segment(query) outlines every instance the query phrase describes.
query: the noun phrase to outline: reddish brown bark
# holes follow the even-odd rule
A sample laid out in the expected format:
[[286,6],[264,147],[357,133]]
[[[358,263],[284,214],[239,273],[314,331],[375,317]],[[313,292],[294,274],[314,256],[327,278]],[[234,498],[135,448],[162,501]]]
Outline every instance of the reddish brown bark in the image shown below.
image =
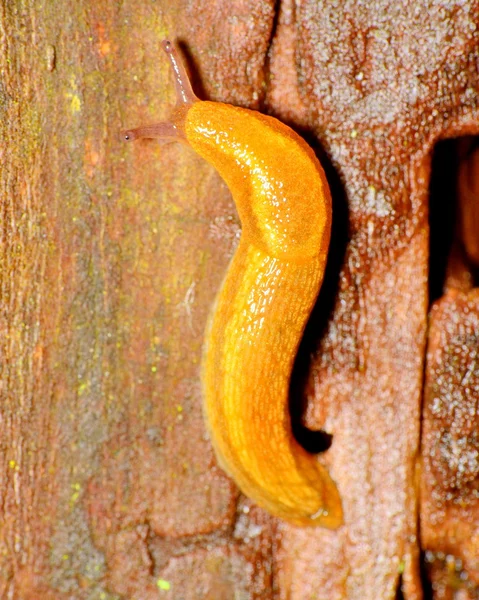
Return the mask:
[[421,528],[421,537],[437,598],[454,598],[452,590],[463,587],[468,597],[474,598],[479,584],[479,366],[479,288],[467,293],[451,291],[432,308],[429,340],[423,421],[422,453],[423,461]]
[[460,237],[463,242],[466,254],[469,260],[477,266],[479,262],[479,204],[478,200],[479,196],[479,148],[475,138],[465,138],[461,146],[461,164],[458,176],[458,200],[460,204],[460,211],[459,225]]
[[[357,3],[252,1],[196,3],[159,1],[124,4],[101,2],[0,2],[1,262],[0,269],[1,434],[0,493],[0,597],[19,599],[60,598],[184,598],[393,599],[401,576],[406,597],[421,598],[418,563],[416,468],[427,319],[429,155],[437,139],[479,132],[477,59],[479,3],[471,0],[456,6],[383,1]],[[308,330],[299,366],[308,372],[305,424],[332,433],[332,447],[321,457],[337,481],[344,501],[345,525],[336,532],[301,530],[277,523],[240,497],[233,483],[217,468],[202,422],[200,374],[201,349],[207,316],[238,238],[238,222],[228,190],[214,171],[185,147],[142,142],[125,148],[116,135],[121,128],[164,118],[174,97],[170,76],[158,42],[167,35],[183,41],[200,96],[268,110],[305,134],[327,165],[334,196],[334,233],[327,282]],[[438,552],[445,539],[426,521],[431,512],[425,507],[423,531],[431,552]],[[422,483],[423,506],[428,507],[430,479]],[[476,566],[463,556],[472,577]]]
[[[428,250],[427,199],[430,151],[435,140],[476,127],[476,66],[477,40],[466,33],[469,15],[456,13],[457,21],[446,26],[441,10],[416,11],[415,4],[389,6],[386,14],[382,3],[370,3],[363,13],[354,3],[343,4],[343,10],[304,2],[294,15],[285,9],[274,41],[272,67],[280,86],[273,89],[271,105],[278,113],[316,133],[341,177],[347,200],[347,247],[335,285],[335,308],[313,361],[306,421],[311,427],[323,427],[333,435],[333,443],[325,458],[342,492],[347,524],[337,532],[304,532],[285,527],[284,548],[279,551],[281,587],[286,598],[392,598],[402,573],[403,593],[409,598],[421,598],[416,529],[416,458],[418,450],[423,358],[426,330]],[[281,111],[281,92],[288,85],[297,89],[296,103]],[[453,61],[445,37],[432,43],[432,31],[454,36],[458,42]],[[284,49],[298,48],[303,61],[298,65],[285,59]],[[340,202],[336,193],[337,232],[341,230]],[[470,108],[463,103],[466,89],[474,100]],[[449,72],[460,72],[462,78],[449,76]],[[340,242],[332,250],[342,252]]]

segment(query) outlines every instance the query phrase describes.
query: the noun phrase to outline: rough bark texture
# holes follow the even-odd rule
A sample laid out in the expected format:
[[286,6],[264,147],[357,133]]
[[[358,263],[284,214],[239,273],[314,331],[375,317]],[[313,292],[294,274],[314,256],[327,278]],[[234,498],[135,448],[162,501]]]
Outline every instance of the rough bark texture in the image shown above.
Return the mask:
[[451,291],[435,304],[432,310],[427,362],[427,371],[423,420],[422,454],[423,464],[421,537],[428,565],[438,598],[452,598],[451,589],[463,587],[473,599],[479,587],[479,336],[479,287],[467,293]]
[[[0,232],[0,404],[0,597],[11,599],[197,599],[394,599],[400,579],[407,599],[422,598],[419,565],[417,463],[427,326],[429,238],[428,195],[430,153],[437,139],[479,132],[478,88],[479,4],[476,0],[453,3],[377,0],[370,2],[283,1],[137,2],[0,0],[0,195],[2,226]],[[332,434],[332,446],[321,457],[337,482],[344,502],[345,524],[339,531],[303,530],[277,523],[239,496],[234,484],[217,468],[202,422],[200,376],[201,349],[206,318],[238,238],[238,223],[228,189],[213,170],[184,146],[142,142],[123,147],[116,133],[123,127],[164,119],[173,100],[172,80],[158,43],[167,36],[182,40],[200,96],[269,111],[302,132],[326,163],[334,192],[334,232],[327,280],[305,338],[295,380],[305,393],[304,424]],[[454,302],[473,302],[448,296],[434,314],[424,415],[424,475],[421,486],[424,550],[459,558],[468,583],[454,596],[462,578],[441,579],[431,592],[439,598],[477,598],[477,485],[472,522],[454,502],[440,505],[456,513],[454,543],[438,528],[435,478],[448,444],[433,445],[445,426],[434,412],[434,374],[452,369],[451,386],[473,365],[474,348],[462,350],[460,372],[436,348],[443,316]],[[448,412],[447,427],[469,436]],[[450,490],[449,474],[436,484]]]

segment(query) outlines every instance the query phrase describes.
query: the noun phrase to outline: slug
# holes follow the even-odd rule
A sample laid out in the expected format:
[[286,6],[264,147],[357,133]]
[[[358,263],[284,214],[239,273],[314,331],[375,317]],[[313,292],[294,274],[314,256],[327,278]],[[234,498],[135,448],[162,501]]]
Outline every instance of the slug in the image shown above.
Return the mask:
[[234,480],[244,494],[274,515],[297,525],[316,525],[334,528],[342,524],[342,506],[337,488],[324,466],[300,446],[293,436],[288,407],[288,399],[291,371],[304,328],[317,297],[323,279],[331,228],[331,198],[324,172],[312,149],[291,129],[277,120],[254,111],[217,102],[201,101],[194,94],[184,65],[174,44],[164,40],[163,47],[174,71],[177,99],[176,109],[169,121],[124,131],[123,139],[155,138],[183,141],[216,168],[232,192],[242,226],[241,238],[218,296],[208,328],[203,365],[204,411],[219,464]]

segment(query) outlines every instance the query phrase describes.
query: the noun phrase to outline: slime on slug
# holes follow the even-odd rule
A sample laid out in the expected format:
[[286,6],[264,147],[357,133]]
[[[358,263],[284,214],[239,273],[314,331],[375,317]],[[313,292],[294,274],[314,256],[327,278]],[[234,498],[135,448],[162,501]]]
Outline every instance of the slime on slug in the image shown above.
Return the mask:
[[215,167],[231,190],[242,225],[241,239],[218,296],[207,333],[203,366],[204,410],[212,442],[220,465],[234,480],[244,494],[274,515],[301,526],[338,527],[342,522],[342,507],[337,487],[324,466],[302,448],[293,436],[288,406],[289,385],[292,367],[305,326],[320,289],[325,269],[331,228],[331,198],[324,172],[312,149],[290,128],[273,118],[254,111],[217,102],[200,101],[195,95],[177,49],[170,41],[162,44],[174,71],[177,101],[175,109],[169,121],[123,131],[124,139],[153,138],[182,141]]

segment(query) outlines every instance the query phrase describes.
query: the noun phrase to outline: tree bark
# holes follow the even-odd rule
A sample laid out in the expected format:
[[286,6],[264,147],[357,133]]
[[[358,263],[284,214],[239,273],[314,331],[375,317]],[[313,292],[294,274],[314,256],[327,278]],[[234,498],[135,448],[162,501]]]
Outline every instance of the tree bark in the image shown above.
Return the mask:
[[[11,599],[198,599],[393,599],[400,584],[407,600],[422,598],[417,523],[421,403],[427,332],[429,247],[428,196],[430,156],[437,139],[479,133],[478,86],[479,2],[472,0],[456,5],[378,0],[367,5],[351,0],[340,4],[320,1],[169,2],[165,0],[137,2],[0,0],[1,259],[0,270],[1,433],[0,492],[0,597]],[[143,141],[123,146],[118,136],[120,129],[166,118],[174,100],[170,71],[159,45],[166,36],[181,41],[199,96],[270,112],[303,134],[325,164],[333,193],[333,236],[326,280],[298,359],[292,403],[304,403],[303,423],[332,435],[332,445],[320,458],[339,485],[346,521],[338,531],[300,529],[277,522],[240,496],[232,481],[217,467],[202,421],[200,367],[206,319],[239,237],[239,224],[229,192],[215,171],[186,147]],[[441,551],[443,540],[426,533],[422,550]],[[429,481],[422,480],[423,507],[427,507]],[[464,589],[474,598],[478,582]]]

